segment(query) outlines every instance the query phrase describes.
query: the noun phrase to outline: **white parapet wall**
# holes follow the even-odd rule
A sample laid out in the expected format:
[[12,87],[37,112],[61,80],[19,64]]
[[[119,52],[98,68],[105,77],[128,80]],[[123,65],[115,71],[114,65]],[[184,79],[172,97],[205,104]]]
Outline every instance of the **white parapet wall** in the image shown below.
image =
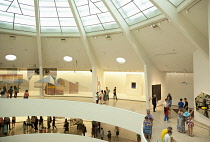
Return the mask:
[[70,142],[68,141],[75,142],[105,142],[105,141],[98,139],[76,135],[68,134],[52,133],[40,133],[42,134],[36,133],[38,134],[26,134],[10,136],[0,138],[0,141],[3,142],[60,142],[58,141],[66,142]]
[[[93,120],[109,124],[123,128],[142,135],[142,142],[146,141],[144,138],[143,131],[143,127],[144,115],[139,114],[134,112],[118,108],[102,105],[90,103],[60,100],[40,99],[0,99],[0,117],[25,116],[57,116],[62,117],[79,118],[89,120]],[[0,140],[1,142],[1,137]]]

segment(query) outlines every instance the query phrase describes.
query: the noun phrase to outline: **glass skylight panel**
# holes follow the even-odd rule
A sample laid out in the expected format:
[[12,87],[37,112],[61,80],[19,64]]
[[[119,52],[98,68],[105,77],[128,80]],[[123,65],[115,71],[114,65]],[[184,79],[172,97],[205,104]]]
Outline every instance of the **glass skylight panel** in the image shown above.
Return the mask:
[[[0,28],[6,28],[10,29],[28,31],[35,32],[35,23],[34,4],[34,0],[1,0],[0,3]],[[11,27],[12,24],[12,29]],[[8,23],[8,27],[7,25]]]
[[[78,30],[77,26],[75,21],[71,10],[69,5],[68,0],[39,0],[40,8],[40,18],[41,32],[52,32],[50,33],[57,32],[73,33],[78,32]],[[76,28],[77,30],[75,30]]]
[[109,29],[119,28],[117,27],[119,27],[111,15],[108,11],[108,10],[105,6],[101,0],[74,0],[76,6],[84,27],[86,31],[86,32],[90,32],[104,30],[108,29],[108,28],[104,28],[106,27],[102,25],[104,24],[110,28]]
[[185,1],[186,0],[169,0],[169,2],[170,2],[176,7],[178,7],[181,3]]
[[162,13],[148,0],[112,0],[113,3],[120,13],[125,20],[128,24],[129,25],[133,25],[137,23],[141,22],[159,15]]

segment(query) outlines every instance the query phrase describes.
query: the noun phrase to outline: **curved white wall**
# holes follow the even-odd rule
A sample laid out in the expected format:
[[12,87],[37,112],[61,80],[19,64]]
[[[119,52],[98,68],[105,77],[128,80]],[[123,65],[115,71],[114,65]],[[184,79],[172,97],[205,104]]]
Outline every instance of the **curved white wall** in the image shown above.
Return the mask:
[[62,140],[62,142],[67,142],[71,141],[72,142],[104,142],[103,140],[95,139],[96,138],[87,137],[76,135],[68,134],[52,133],[44,133],[40,134],[36,133],[38,134],[26,134],[10,136],[0,138],[0,141],[3,142],[58,142]]
[[143,139],[143,130],[142,125],[144,118],[144,116],[140,114],[126,110],[108,106],[95,104],[91,103],[79,102],[60,100],[40,99],[0,99],[0,116],[3,117],[8,116],[6,117],[19,116],[58,116],[63,117],[80,118],[88,120],[93,120],[97,121],[102,122],[127,129],[133,132],[141,134]]

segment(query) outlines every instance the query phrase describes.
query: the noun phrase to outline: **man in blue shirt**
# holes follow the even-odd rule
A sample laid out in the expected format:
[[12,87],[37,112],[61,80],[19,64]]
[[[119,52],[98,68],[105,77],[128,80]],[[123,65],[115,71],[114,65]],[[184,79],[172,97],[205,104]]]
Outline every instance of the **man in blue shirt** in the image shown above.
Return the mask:
[[178,109],[179,109],[183,108],[184,104],[182,101],[182,97],[180,100],[180,102],[178,102],[178,107],[179,105]]

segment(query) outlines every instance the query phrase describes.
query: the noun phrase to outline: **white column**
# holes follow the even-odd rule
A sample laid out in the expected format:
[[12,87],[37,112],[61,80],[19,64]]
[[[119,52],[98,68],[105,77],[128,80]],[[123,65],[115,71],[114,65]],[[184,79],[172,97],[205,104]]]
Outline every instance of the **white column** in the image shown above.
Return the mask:
[[[129,27],[123,18],[120,14],[119,12],[110,0],[102,0],[105,5],[110,12],[113,17],[117,23],[120,27],[123,33],[133,50],[137,55],[140,61],[142,61],[144,64],[144,66],[149,65],[154,66],[154,68],[156,68],[153,64],[150,59],[147,55],[147,54],[143,46],[138,43],[129,28]],[[149,96],[149,85],[148,80],[146,84],[145,82],[145,94],[147,98]],[[144,73],[148,76],[147,71],[148,70],[144,70]],[[147,76],[146,75],[145,78],[145,80],[147,80]],[[150,106],[147,106],[147,110],[149,107]],[[147,100],[149,99],[145,99]]]
[[178,12],[176,8],[167,0],[150,0],[164,15],[173,22],[176,27],[188,38],[191,43],[195,45],[198,49],[201,49],[208,57],[209,52],[208,41],[206,37],[191,23],[187,20],[179,13]]
[[[39,13],[39,0],[34,0],[35,12],[36,27],[37,39],[38,56],[39,66],[39,79],[43,79],[43,73],[42,58],[42,53],[41,44],[40,29]],[[40,98],[42,99],[43,97],[43,83],[40,89]]]
[[94,103],[95,101],[95,95],[97,91],[96,87],[97,85],[97,70],[100,68],[98,68],[96,59],[89,42],[87,38],[86,33],[81,20],[78,12],[73,0],[68,0],[69,4],[73,14],[78,28],[81,36],[82,41],[88,56],[90,62],[92,67],[92,85],[93,99]]
[[146,102],[146,109],[149,110],[150,108],[150,103],[149,98],[150,100],[149,93],[149,85],[148,76],[148,72],[147,65],[144,65],[144,74],[145,84],[145,88]]

